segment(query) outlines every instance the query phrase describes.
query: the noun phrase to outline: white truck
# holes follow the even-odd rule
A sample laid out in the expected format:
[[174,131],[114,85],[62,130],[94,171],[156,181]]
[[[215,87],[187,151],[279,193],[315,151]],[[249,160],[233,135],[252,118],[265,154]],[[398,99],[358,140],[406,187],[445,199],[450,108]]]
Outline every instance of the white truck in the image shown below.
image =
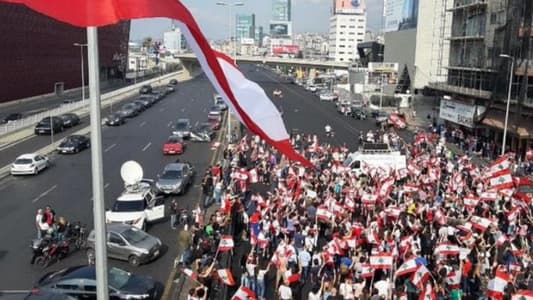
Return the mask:
[[406,168],[406,156],[397,151],[393,151],[388,144],[382,143],[366,143],[361,146],[359,150],[348,155],[343,164],[344,167],[348,167],[354,172],[358,174],[365,173],[369,170],[374,168],[376,169],[381,168],[388,171],[389,169],[398,170]]

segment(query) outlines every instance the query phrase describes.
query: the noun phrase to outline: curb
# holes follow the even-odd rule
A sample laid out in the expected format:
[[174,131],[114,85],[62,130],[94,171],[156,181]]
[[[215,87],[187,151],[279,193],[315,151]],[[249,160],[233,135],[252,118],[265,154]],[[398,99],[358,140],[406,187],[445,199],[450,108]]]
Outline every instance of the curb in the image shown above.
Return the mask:
[[[132,93],[137,91],[137,86],[128,86],[129,90],[127,91],[123,91],[114,95],[108,95],[113,92],[106,94],[106,103],[104,103],[104,96],[101,97],[101,109],[105,109],[114,103],[122,101]],[[59,140],[42,148],[35,151],[34,152],[47,156],[55,151],[58,145],[61,143],[62,139]],[[7,177],[11,175],[10,172],[11,163],[7,165],[0,168],[0,180]],[[152,79],[151,84],[161,80],[167,79],[174,76],[178,76],[186,72],[182,70],[161,77]],[[90,132],[89,127],[91,126],[87,126],[77,131],[72,133],[73,134],[85,135]],[[82,108],[78,108],[79,111],[83,111],[79,115],[80,119],[90,114],[89,113],[88,107],[82,107]],[[179,81],[187,81],[193,79],[194,77],[189,75],[184,80],[183,78]],[[16,131],[10,134],[15,134],[25,129],[23,128],[20,130]],[[33,131],[31,131],[27,136],[33,135]],[[141,85],[147,83],[146,81],[141,83]],[[119,98],[112,99],[112,98],[122,96]]]

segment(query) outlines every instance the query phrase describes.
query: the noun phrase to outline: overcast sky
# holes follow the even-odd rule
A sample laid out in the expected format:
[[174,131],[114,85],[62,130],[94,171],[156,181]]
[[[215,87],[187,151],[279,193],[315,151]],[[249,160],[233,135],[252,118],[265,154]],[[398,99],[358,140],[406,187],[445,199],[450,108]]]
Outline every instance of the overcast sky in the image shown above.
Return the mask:
[[[294,33],[308,32],[327,33],[329,18],[331,14],[332,4],[332,0],[292,0],[292,7],[293,29]],[[208,39],[222,39],[228,37],[228,8],[216,5],[217,0],[181,0],[187,6],[194,16]],[[139,40],[145,37],[151,36],[155,39],[161,39],[163,32],[169,29],[171,23],[169,19],[158,18],[154,19],[143,19],[132,22],[130,40]],[[235,7],[232,13],[256,14],[256,25],[262,26],[266,29],[271,16],[272,4],[270,0],[240,0],[244,3],[244,7]],[[376,31],[380,29],[382,5],[383,0],[367,0],[367,29]]]

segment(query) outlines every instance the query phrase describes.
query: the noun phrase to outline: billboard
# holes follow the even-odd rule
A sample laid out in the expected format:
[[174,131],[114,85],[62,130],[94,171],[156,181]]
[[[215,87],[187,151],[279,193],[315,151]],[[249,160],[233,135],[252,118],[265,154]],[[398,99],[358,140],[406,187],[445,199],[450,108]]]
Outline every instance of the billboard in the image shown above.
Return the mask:
[[419,0],[385,0],[384,12],[385,22],[385,26],[384,30],[387,32],[404,30],[413,29],[417,27],[418,16]]
[[271,22],[270,25],[270,34],[273,36],[290,36],[292,33],[291,23],[289,22],[281,21],[277,21],[275,22]]
[[335,14],[364,14],[366,11],[366,0],[333,0],[334,2],[334,10]]
[[273,55],[290,54],[297,55],[300,50],[299,46],[297,45],[285,45],[281,46],[273,46],[272,49],[272,53]]

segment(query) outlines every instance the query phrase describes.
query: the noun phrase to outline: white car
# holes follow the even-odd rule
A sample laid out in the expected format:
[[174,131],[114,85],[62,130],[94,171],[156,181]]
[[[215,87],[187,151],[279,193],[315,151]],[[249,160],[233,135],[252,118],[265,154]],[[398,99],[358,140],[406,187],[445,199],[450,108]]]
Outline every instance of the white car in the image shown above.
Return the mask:
[[338,98],[338,96],[332,93],[322,93],[324,94],[320,94],[320,96],[319,96],[321,101],[336,101]]
[[11,175],[22,175],[31,174],[35,175],[49,166],[49,160],[44,156],[34,153],[29,154],[25,154],[21,155],[15,160],[11,166],[10,171]]
[[145,231],[148,223],[163,219],[165,216],[165,212],[164,197],[156,197],[152,189],[153,181],[149,182],[143,179],[143,181],[134,186],[127,187],[125,192],[115,200],[112,209],[106,212],[106,223],[119,223],[131,225]]

